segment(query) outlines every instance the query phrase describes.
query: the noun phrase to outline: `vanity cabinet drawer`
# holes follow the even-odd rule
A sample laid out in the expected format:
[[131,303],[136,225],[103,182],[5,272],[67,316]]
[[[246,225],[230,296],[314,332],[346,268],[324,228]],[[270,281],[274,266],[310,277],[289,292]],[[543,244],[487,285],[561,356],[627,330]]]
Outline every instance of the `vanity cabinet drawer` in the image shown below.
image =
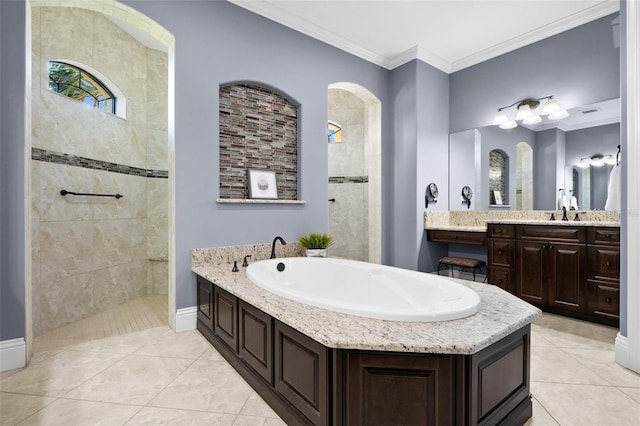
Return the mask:
[[237,331],[238,327],[237,308],[238,304],[235,296],[216,286],[214,288],[214,303],[213,322],[215,334],[237,353],[238,347],[238,335]]
[[517,227],[516,231],[518,239],[533,241],[555,242],[572,243],[586,243],[586,231],[585,227],[560,226],[530,225],[522,225]]
[[590,227],[588,231],[588,240],[589,244],[612,245],[619,246],[620,242],[620,228],[616,227]]
[[589,278],[600,279],[608,279],[619,280],[620,262],[620,250],[616,247],[596,247],[590,246],[588,250],[588,272]]
[[515,267],[515,241],[511,240],[490,239],[488,247],[488,255],[489,265],[510,268]]
[[501,268],[495,267],[491,267],[488,271],[489,274],[488,279],[488,283],[495,285],[515,295],[515,282],[513,279],[513,274],[511,269]]
[[588,280],[588,309],[589,313],[605,318],[618,320],[619,316],[619,288],[618,286],[596,281]]
[[501,224],[488,224],[488,229],[487,233],[489,238],[498,238],[511,239],[515,238],[515,225]]
[[442,230],[428,230],[427,235],[428,241],[455,244],[486,246],[487,237],[485,232],[458,231]]

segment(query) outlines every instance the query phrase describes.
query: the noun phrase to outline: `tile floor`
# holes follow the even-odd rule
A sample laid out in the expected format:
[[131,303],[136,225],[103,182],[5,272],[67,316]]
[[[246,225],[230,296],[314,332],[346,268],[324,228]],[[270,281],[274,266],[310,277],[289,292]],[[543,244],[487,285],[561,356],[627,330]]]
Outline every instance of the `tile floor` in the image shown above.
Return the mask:
[[[58,331],[57,337],[64,343],[56,346],[53,339],[46,335],[38,338],[34,345],[43,349],[36,352],[27,368],[3,373],[0,377],[0,425],[141,425],[145,424],[190,425],[285,425],[282,421],[221,357],[196,330],[175,334],[166,326],[146,327],[135,319],[126,327],[115,327],[95,338],[68,327],[65,334]],[[614,363],[613,343],[617,331],[612,328],[545,314],[533,325],[531,365],[531,388],[534,399],[534,415],[526,425],[588,425],[607,426],[640,425],[640,376]],[[116,309],[106,316],[118,317],[120,312]],[[83,331],[90,327],[81,323],[76,327]],[[76,336],[71,342],[63,334]],[[135,309],[145,308],[139,302]]]

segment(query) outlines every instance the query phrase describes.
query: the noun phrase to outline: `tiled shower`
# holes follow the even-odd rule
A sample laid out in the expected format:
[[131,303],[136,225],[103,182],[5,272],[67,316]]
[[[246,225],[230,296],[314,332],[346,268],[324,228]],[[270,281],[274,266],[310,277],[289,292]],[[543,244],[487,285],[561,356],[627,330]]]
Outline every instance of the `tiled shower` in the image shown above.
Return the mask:
[[[167,53],[146,47],[100,13],[64,7],[33,7],[32,12],[32,159],[31,163],[32,291],[32,319],[34,336],[146,294],[167,294],[168,272],[168,230]],[[59,60],[98,71],[120,90],[126,99],[126,117],[115,116],[48,90],[48,64],[49,60]],[[79,193],[122,194],[123,198],[60,195],[62,189]]]

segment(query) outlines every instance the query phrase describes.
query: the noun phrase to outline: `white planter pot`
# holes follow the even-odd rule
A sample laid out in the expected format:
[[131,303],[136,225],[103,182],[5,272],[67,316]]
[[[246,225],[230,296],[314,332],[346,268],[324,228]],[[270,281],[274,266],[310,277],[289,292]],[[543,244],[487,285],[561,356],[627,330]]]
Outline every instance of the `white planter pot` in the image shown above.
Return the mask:
[[307,249],[306,252],[306,256],[309,257],[326,257],[327,255],[327,249]]

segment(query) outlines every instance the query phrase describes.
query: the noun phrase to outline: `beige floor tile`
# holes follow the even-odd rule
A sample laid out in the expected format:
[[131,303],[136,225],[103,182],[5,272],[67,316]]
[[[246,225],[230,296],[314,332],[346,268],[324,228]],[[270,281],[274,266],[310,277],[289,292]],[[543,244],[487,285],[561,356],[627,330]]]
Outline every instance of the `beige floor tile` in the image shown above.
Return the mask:
[[533,413],[531,418],[526,422],[524,426],[558,426],[558,424],[553,418],[538,401],[534,398],[532,398],[533,408]]
[[113,336],[89,341],[66,347],[65,349],[71,350],[123,354],[131,354],[164,335],[172,333],[172,330],[167,326],[163,326],[126,334]]
[[633,388],[619,387],[618,389],[630,397],[635,401],[639,403],[640,403],[640,388]]
[[47,397],[0,392],[0,425],[16,425],[21,421],[53,402],[56,399]]
[[4,379],[0,383],[0,389],[4,391],[9,392],[58,397],[63,395],[112,365],[122,358],[122,355],[69,351],[61,351],[61,352],[41,362],[29,366],[18,373]]
[[240,413],[242,415],[263,417],[276,418],[280,418],[271,408],[257,393],[253,392],[245,404]]
[[145,405],[157,395],[170,383],[178,377],[193,361],[188,359],[155,357],[131,355],[126,357],[68,393],[63,397],[70,398],[103,402],[124,403],[138,405]]
[[65,399],[58,399],[35,414],[27,418],[20,426],[54,426],[58,425],[65,426],[85,426],[89,425],[102,426],[112,426],[123,425],[139,411],[141,407],[130,405],[101,403],[99,402],[81,401]]
[[252,416],[239,415],[233,424],[235,426],[288,426],[283,421],[277,418],[271,418]]
[[559,349],[554,347],[531,347],[531,381],[542,382],[565,383],[583,384],[604,385],[609,385],[609,383],[599,376],[578,362],[566,353]]
[[640,405],[622,392],[611,386],[599,386],[532,382],[531,387],[532,393],[540,403],[553,417],[561,426],[638,426],[640,417]]
[[132,419],[127,424],[127,426],[148,425],[185,426],[189,425],[216,426],[232,426],[237,415],[231,414],[225,414],[173,409],[163,408],[145,407]]
[[577,349],[561,349],[566,353],[614,386],[619,386],[640,388],[640,374],[634,372],[623,367],[615,362],[615,352],[611,350]]
[[150,406],[168,408],[174,408],[215,412],[233,414],[238,414],[247,401],[252,392],[251,388],[227,362],[203,360],[197,360],[181,375],[155,398],[149,404]]
[[536,321],[534,327],[534,331],[558,348],[583,348],[610,349],[614,343],[618,330],[615,328],[546,313]]
[[211,347],[205,351],[199,358],[200,359],[204,360],[221,361],[225,359],[222,356],[217,350],[212,347]]
[[193,359],[197,359],[211,347],[208,341],[198,332],[194,330],[177,333],[170,333],[162,336],[147,344],[134,353],[141,355],[173,357]]
[[535,324],[532,324],[531,343],[531,347],[553,347],[554,345],[549,340],[545,338],[541,329],[536,327]]

